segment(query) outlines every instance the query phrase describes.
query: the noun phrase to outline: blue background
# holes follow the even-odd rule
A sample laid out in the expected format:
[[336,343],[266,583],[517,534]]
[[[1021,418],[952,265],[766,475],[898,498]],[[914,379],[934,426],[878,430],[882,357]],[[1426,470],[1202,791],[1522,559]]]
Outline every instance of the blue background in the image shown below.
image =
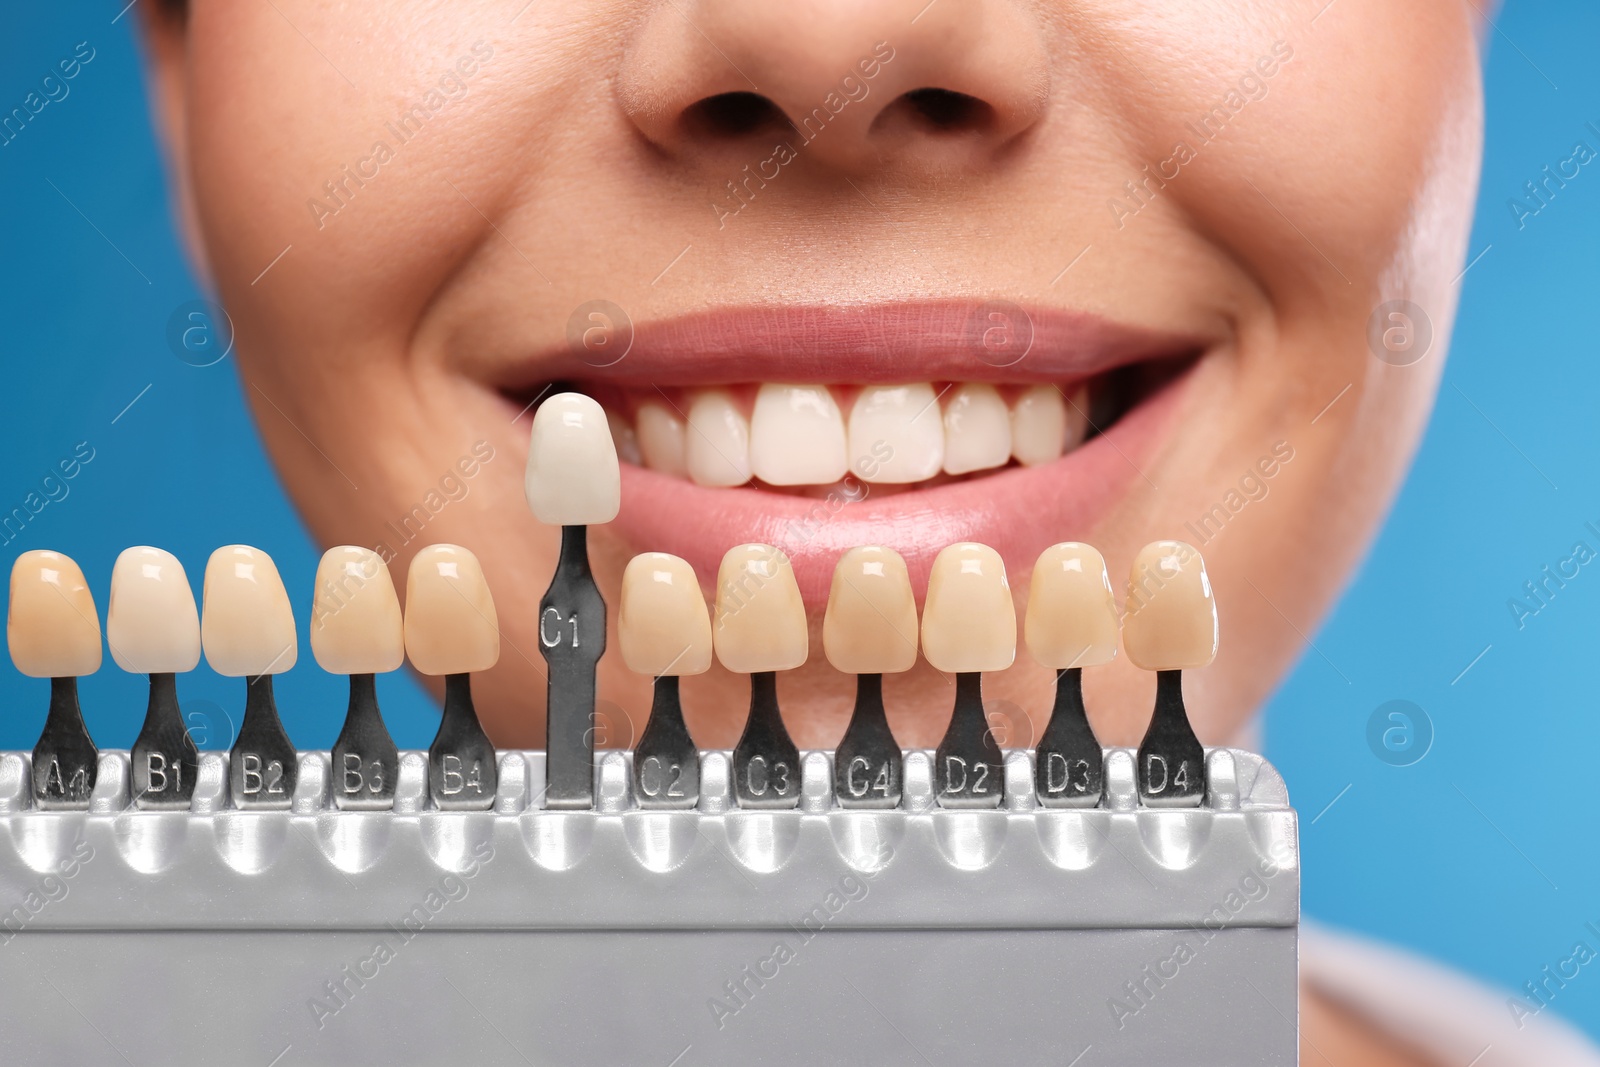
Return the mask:
[[[1590,0],[1510,4],[1489,48],[1487,149],[1469,273],[1437,413],[1394,515],[1350,592],[1268,710],[1268,752],[1290,780],[1302,819],[1308,915],[1410,946],[1513,990],[1565,957],[1600,916],[1600,861],[1595,814],[1600,718],[1592,680],[1600,634],[1600,562],[1585,566],[1520,627],[1506,603],[1584,542],[1600,552],[1600,448],[1594,356],[1600,164],[1591,164],[1520,230],[1506,202],[1581,139],[1600,149],[1599,65],[1600,8]],[[309,591],[318,555],[282,493],[254,435],[230,360],[199,369],[176,358],[166,336],[174,310],[201,295],[175,244],[139,76],[131,14],[111,23],[119,5],[73,3],[15,8],[0,42],[0,113],[14,107],[81,40],[97,55],[0,156],[4,281],[0,294],[4,373],[0,404],[0,515],[21,503],[52,467],[86,440],[95,457],[0,555],[5,565],[25,548],[56,547],[80,561],[103,608],[114,556],[127,544],[157,544],[178,554],[197,583],[210,550],[223,543],[250,542],[272,551],[291,590]],[[330,746],[345,704],[342,681],[322,674],[302,647],[302,666],[279,679],[285,724],[301,748]],[[86,719],[102,746],[129,746],[143,711],[143,682],[116,669],[107,666],[82,684]],[[202,667],[182,683],[186,706],[206,748],[227,746],[243,687]],[[0,748],[31,748],[43,718],[47,683],[20,677],[7,660],[0,667]],[[402,747],[426,747],[439,717],[421,690],[403,672],[380,680],[386,715]],[[1562,989],[1555,1008],[1600,1038],[1600,965]],[[1369,742],[1369,720],[1390,701],[1411,701],[1411,725]],[[310,595],[296,598],[304,634]]]

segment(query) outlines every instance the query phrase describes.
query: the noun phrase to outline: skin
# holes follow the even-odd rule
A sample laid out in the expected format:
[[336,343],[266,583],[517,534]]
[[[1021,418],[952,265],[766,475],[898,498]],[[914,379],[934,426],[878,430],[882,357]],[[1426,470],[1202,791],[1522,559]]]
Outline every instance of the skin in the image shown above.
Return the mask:
[[[303,517],[324,544],[394,545],[387,529],[482,440],[496,455],[391,563],[397,577],[424,542],[453,541],[475,550],[498,597],[505,653],[475,684],[479,710],[498,744],[541,746],[543,688],[533,606],[553,570],[558,534],[529,516],[521,489],[529,422],[489,386],[516,362],[561,349],[572,308],[603,295],[642,323],[715,307],[1006,298],[1204,338],[1207,344],[1169,420],[1109,509],[1076,537],[1102,549],[1115,581],[1145,541],[1181,536],[1282,441],[1294,457],[1203,550],[1222,615],[1221,651],[1212,667],[1186,675],[1191,719],[1207,743],[1236,738],[1301,649],[1365,550],[1413,455],[1441,373],[1477,179],[1482,120],[1477,8],[1466,0],[1344,0],[1323,11],[1310,0],[1172,4],[1148,0],[865,2],[643,4],[618,0],[237,3],[199,0],[185,21],[143,4],[154,100],[172,160],[176,204],[193,252],[234,320],[240,369],[260,430]],[[786,167],[781,181],[722,229],[708,202],[727,179],[767,153],[770,135],[718,136],[684,118],[696,100],[757,85],[778,110],[797,115],[880,39],[897,51],[867,98]],[[344,165],[366,157],[389,123],[481,41],[493,51],[460,92],[333,214],[307,207]],[[1292,52],[1244,109],[1135,214],[1108,205],[1278,43]],[[853,683],[817,657],[780,681],[786,719],[801,747],[832,746],[848,718]],[[1136,744],[1147,721],[1154,680],[1122,658],[1086,673],[1087,705],[1102,742]],[[950,680],[923,666],[886,685],[891,721],[902,744],[935,745],[946,723]],[[731,747],[744,720],[745,680],[717,669],[684,684],[688,723],[702,747]],[[1030,742],[1048,711],[1051,673],[1022,657],[986,688],[1013,745]],[[1432,322],[1432,348],[1409,367],[1373,358],[1366,330],[1375,306],[1409,298]],[[643,726],[650,686],[610,654],[599,669],[606,743],[627,744]],[[899,94],[925,85],[960,90],[989,104],[988,120],[950,137],[917,126]],[[1335,1063],[1422,1063],[1329,1007],[1307,1009]],[[613,604],[626,559],[650,548],[599,528],[590,534],[597,579]],[[1020,605],[1031,558],[1006,560]]]

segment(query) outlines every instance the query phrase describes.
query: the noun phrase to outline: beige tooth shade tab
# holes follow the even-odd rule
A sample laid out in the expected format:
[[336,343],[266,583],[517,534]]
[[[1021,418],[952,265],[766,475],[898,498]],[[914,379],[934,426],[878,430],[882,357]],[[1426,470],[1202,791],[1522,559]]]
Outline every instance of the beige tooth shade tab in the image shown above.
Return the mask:
[[499,660],[500,638],[496,608],[478,559],[470,550],[451,544],[436,544],[421,549],[413,559],[408,574],[404,621],[404,644],[411,663],[421,673],[434,676],[479,672],[489,669]]
[[16,561],[11,572],[8,618],[8,642],[13,663],[22,674],[33,677],[76,677],[94,673],[101,666],[101,631],[95,604],[80,568],[71,558],[53,551],[36,550],[23,553]]
[[203,583],[201,637],[206,661],[221,676],[254,677],[285,672],[293,667],[297,658],[296,628],[289,599],[274,561],[264,551],[245,545],[231,545],[217,549],[208,560]]
[[532,512],[541,522],[551,525],[586,525],[606,523],[615,518],[620,508],[620,469],[615,445],[604,409],[589,396],[568,392],[550,397],[535,411],[525,477],[525,493]]
[[360,546],[337,546],[325,552],[317,569],[310,635],[311,647],[317,663],[326,671],[337,674],[374,674],[397,670],[403,662],[405,650],[401,608],[389,569],[375,551]]
[[918,618],[907,566],[897,551],[881,546],[864,546],[851,549],[836,564],[823,624],[823,645],[828,661],[839,671],[852,674],[904,673],[915,664],[918,646]]
[[682,558],[665,553],[653,552],[634,556],[624,570],[618,619],[618,631],[624,663],[632,672],[652,676],[684,676],[704,673],[711,665],[713,643],[709,612],[692,566]]
[[182,673],[195,669],[201,656],[201,629],[197,606],[185,570],[177,558],[167,551],[147,546],[136,546],[120,553],[113,567],[105,632],[113,659],[121,669],[134,673]]
[[810,648],[804,607],[789,559],[780,549],[766,544],[745,544],[727,551],[718,570],[714,639],[715,654],[724,667],[736,673],[755,673],[788,670],[804,664]]
[[1155,671],[1189,669],[1207,666],[1215,657],[1218,640],[1218,625],[1214,595],[1200,552],[1182,541],[1159,541],[1146,545],[1136,556],[1131,569],[1125,604],[1122,643],[1130,661],[1138,668]]
[[996,550],[982,544],[966,542],[949,545],[938,554],[931,570],[921,626],[923,655],[935,669],[949,673],[969,673],[1007,669],[1014,663],[1016,644],[1016,616],[1003,562]]
[[1057,670],[1101,665],[1114,659],[1117,652],[1119,621],[1110,580],[1103,557],[1094,547],[1078,542],[1065,542],[1049,547],[1040,555],[1033,569],[1025,621],[1025,639],[1031,654],[1041,665]]

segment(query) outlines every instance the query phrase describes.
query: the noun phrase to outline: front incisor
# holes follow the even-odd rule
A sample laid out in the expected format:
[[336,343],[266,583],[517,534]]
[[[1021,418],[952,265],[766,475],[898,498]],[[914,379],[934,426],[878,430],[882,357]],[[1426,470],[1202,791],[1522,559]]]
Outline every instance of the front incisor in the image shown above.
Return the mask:
[[1218,624],[1214,596],[1204,562],[1198,550],[1181,541],[1158,541],[1145,546],[1136,556],[1130,572],[1123,627],[1123,644],[1129,659],[1138,668],[1155,671],[1189,669],[1207,666],[1215,657],[1218,640]]
[[22,674],[33,677],[73,677],[92,674],[99,668],[102,659],[100,626],[94,601],[80,568],[71,558],[53,551],[36,550],[23,553],[16,561],[11,572],[8,618],[8,641],[12,660]]
[[692,566],[677,556],[656,552],[637,555],[627,564],[622,581],[618,631],[624,663],[635,673],[653,676],[682,676],[699,674],[709,670],[714,649],[709,613]]
[[1007,669],[1014,663],[1016,643],[1016,615],[1002,559],[994,549],[978,543],[956,543],[945,548],[936,556],[929,578],[928,592],[923,612],[921,635],[924,656],[935,669],[949,673],[969,673]]
[[714,646],[717,658],[727,670],[739,673],[771,672],[797,668],[805,662],[809,649],[805,610],[789,559],[782,551],[771,545],[747,544],[732,548],[724,557],[718,571]]
[[900,673],[915,665],[918,646],[918,619],[907,566],[896,551],[882,546],[865,546],[851,549],[836,564],[823,622],[823,644],[828,661],[839,671],[854,674]]
[[208,560],[204,578],[201,635],[206,661],[221,676],[252,677],[285,672],[293,667],[297,658],[297,638],[292,609],[278,570],[268,554],[251,546],[235,545],[218,548]]
[[525,479],[526,498],[536,518],[549,525],[586,525],[608,523],[617,516],[620,506],[620,470],[615,445],[603,408],[590,397],[576,393],[561,393],[547,399],[534,414]]
[[413,559],[408,573],[404,623],[404,645],[413,666],[422,674],[435,676],[479,672],[491,668],[499,659],[500,639],[496,609],[479,561],[471,551],[456,545],[438,544],[421,549]]
[[1041,665],[1057,670],[1095,666],[1110,662],[1117,653],[1119,621],[1112,589],[1104,558],[1094,547],[1079,542],[1067,542],[1048,547],[1038,559],[1032,573],[1025,623],[1025,639],[1031,654]]
[[107,642],[114,660],[123,670],[135,673],[180,673],[195,669],[201,654],[201,632],[198,608],[183,565],[169,552],[145,545],[125,549],[116,560],[112,574],[106,626]]
[[360,546],[337,546],[324,553],[316,574],[310,638],[314,658],[323,669],[334,674],[374,674],[397,670],[403,662],[405,651],[401,608],[390,572],[376,552]]

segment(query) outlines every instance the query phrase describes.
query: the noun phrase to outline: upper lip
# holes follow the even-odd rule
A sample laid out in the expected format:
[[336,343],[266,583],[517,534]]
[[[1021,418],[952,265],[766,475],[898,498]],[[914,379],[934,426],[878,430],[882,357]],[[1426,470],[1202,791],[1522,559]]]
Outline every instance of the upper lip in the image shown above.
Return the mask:
[[[927,381],[1069,382],[1134,362],[1191,355],[1209,346],[1214,339],[1118,323],[1088,312],[978,300],[945,300],[854,306],[757,306],[716,309],[667,319],[635,323],[617,322],[615,310],[601,309],[602,321],[575,316],[574,338],[517,367],[503,384],[508,390],[560,379],[647,383],[661,386],[730,384],[755,381],[831,382],[864,384]],[[605,346],[586,350],[579,340],[585,320],[612,328]]]

